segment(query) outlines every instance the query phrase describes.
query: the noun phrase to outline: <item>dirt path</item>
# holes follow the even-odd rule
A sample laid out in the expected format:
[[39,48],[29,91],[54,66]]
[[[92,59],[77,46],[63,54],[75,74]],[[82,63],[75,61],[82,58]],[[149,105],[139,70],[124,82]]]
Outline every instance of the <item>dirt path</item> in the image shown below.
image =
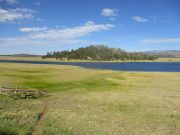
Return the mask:
[[40,128],[41,130],[43,121],[47,108],[47,104],[46,104],[43,110],[39,115],[37,119],[37,121],[32,131],[32,135],[38,135],[39,131]]

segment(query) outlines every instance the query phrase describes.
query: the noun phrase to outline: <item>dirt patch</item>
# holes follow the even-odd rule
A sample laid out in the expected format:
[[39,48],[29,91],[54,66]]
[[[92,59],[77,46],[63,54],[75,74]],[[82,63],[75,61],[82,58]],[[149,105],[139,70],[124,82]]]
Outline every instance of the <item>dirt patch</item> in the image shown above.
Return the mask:
[[39,133],[39,129],[41,129],[43,121],[47,108],[47,104],[46,104],[43,109],[43,110],[38,116],[37,121],[33,129],[32,130],[32,134],[30,135],[37,135]]

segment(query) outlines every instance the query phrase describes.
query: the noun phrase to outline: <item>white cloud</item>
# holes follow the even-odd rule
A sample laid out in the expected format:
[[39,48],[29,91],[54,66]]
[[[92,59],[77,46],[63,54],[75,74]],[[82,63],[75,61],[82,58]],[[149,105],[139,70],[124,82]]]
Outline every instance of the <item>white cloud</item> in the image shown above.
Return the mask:
[[41,5],[41,4],[42,3],[38,2],[33,3],[38,6]]
[[149,20],[149,19],[139,16],[133,16],[132,19],[137,22],[148,22]]
[[110,19],[109,17],[109,20],[114,21],[116,21],[116,18],[111,17]]
[[7,0],[5,1],[9,4],[13,4],[17,3],[17,0]]
[[21,37],[14,37],[4,38],[0,38],[0,44],[1,46],[12,45],[25,45],[23,46],[30,45],[52,45],[71,44],[92,44],[95,42],[91,41],[81,40],[80,38],[89,34],[96,32],[98,32],[112,29],[115,26],[112,24],[97,24],[91,21],[88,21],[88,22],[81,26],[79,26],[68,28],[62,28],[48,29],[45,27],[38,27],[28,28],[24,28],[18,29],[23,32],[27,32],[29,33],[25,36]]
[[168,43],[180,43],[180,38],[162,38],[160,39],[147,39],[141,40],[142,43],[147,44],[155,44]]
[[0,38],[0,46],[25,46],[23,47],[30,46],[46,46],[50,45],[49,46],[57,45],[61,46],[59,45],[67,45],[71,44],[69,45],[80,44],[94,44],[97,42],[84,40],[78,39],[58,39],[54,40],[44,39],[34,39],[32,40],[31,38],[27,37],[21,37],[19,38],[6,38],[4,39]]
[[19,2],[16,0],[0,0],[0,2],[4,2],[8,4],[15,4]]
[[31,38],[37,39],[38,38],[54,39],[65,38],[73,38],[85,36],[91,33],[96,32],[107,30],[108,30],[114,27],[114,25],[112,24],[95,24],[94,22],[90,21],[87,22],[87,23],[81,26],[78,26],[70,28],[54,29],[48,30],[44,32],[34,33],[36,34],[31,34]]
[[86,25],[92,25],[96,24],[92,21],[89,21],[84,24]]
[[37,32],[47,30],[47,27],[23,27],[25,28],[20,28],[19,31],[24,32]]
[[150,18],[153,23],[159,23],[157,22],[164,23],[168,23],[170,19],[169,17],[172,15],[168,14],[165,16],[163,16],[151,15]]
[[35,11],[30,9],[24,8],[7,9],[4,9],[0,8],[0,22],[17,21],[15,20],[29,19],[34,17],[34,13],[36,13]]
[[106,17],[111,17],[118,16],[118,10],[116,9],[104,8],[101,13],[101,15],[105,16]]

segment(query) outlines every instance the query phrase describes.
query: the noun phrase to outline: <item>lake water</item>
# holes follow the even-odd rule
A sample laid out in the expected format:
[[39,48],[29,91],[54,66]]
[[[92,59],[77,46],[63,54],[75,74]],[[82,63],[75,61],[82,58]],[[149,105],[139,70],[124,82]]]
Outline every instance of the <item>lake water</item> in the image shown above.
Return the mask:
[[6,62],[19,63],[23,63],[40,64],[47,64],[64,65],[70,65],[77,66],[94,69],[102,69],[113,70],[130,71],[136,71],[153,72],[180,72],[180,62],[59,62],[41,61],[37,61],[19,60],[0,60],[0,62]]

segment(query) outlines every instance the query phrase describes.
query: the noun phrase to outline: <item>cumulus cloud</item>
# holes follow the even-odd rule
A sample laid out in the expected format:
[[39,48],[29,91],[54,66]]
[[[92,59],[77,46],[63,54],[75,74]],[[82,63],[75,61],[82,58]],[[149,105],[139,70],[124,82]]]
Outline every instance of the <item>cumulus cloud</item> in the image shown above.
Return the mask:
[[0,2],[4,2],[8,4],[15,4],[19,2],[16,0],[0,0]]
[[118,16],[118,10],[116,9],[104,8],[101,13],[101,15],[105,16],[106,17],[111,17]]
[[41,5],[41,4],[42,3],[38,2],[33,3],[38,6]]
[[149,20],[149,19],[139,16],[133,16],[132,18],[134,21],[143,23],[144,22],[148,22]]
[[91,41],[81,40],[80,38],[87,35],[91,34],[91,33],[103,31],[112,29],[115,26],[112,24],[97,24],[92,21],[88,21],[83,25],[74,27],[66,28],[61,28],[49,29],[45,27],[40,27],[24,28],[18,29],[23,32],[27,32],[28,34],[22,37],[14,37],[4,38],[0,38],[0,45],[50,45],[55,44],[53,45],[68,44],[75,44],[79,43],[84,44],[93,44],[93,42]]
[[147,39],[141,40],[142,43],[147,44],[155,44],[168,43],[180,43],[180,38],[162,38],[160,39]]
[[47,30],[47,27],[23,27],[25,28],[20,28],[19,31],[24,32],[37,32]]
[[85,36],[91,33],[96,32],[107,30],[108,30],[114,27],[114,25],[112,24],[97,24],[91,21],[88,21],[88,22],[81,26],[72,27],[72,28],[55,29],[51,29],[44,32],[34,33],[36,34],[31,35],[31,38],[46,38],[51,39],[68,38],[73,38]]
[[7,9],[4,9],[0,8],[0,22],[6,22],[20,20],[25,19],[29,19],[34,17],[34,13],[36,13],[35,11],[30,9],[24,8]]
[[8,46],[31,46],[29,47],[36,46],[48,46],[59,45],[57,46],[62,45],[67,45],[71,44],[69,45],[80,44],[95,44],[98,42],[84,40],[80,39],[62,39],[64,40],[60,39],[53,40],[45,39],[34,39],[32,40],[31,38],[27,37],[21,37],[17,38],[13,37],[15,38],[0,38],[0,46],[5,46],[3,47]]

